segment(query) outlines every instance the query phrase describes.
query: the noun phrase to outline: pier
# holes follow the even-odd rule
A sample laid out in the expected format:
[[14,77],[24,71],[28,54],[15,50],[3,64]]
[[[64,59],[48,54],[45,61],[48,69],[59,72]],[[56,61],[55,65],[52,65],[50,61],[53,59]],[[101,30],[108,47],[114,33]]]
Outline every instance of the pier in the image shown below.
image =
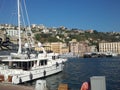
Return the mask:
[[8,84],[4,84],[0,83],[0,90],[34,90],[34,88],[30,86],[29,87],[27,86],[15,85]]

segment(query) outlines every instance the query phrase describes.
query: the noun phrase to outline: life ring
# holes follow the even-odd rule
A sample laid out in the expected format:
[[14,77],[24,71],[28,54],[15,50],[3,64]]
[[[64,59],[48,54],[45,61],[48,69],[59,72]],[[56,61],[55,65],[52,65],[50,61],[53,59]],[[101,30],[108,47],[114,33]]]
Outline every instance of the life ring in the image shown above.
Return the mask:
[[90,90],[90,84],[88,82],[84,82],[82,85],[80,90]]

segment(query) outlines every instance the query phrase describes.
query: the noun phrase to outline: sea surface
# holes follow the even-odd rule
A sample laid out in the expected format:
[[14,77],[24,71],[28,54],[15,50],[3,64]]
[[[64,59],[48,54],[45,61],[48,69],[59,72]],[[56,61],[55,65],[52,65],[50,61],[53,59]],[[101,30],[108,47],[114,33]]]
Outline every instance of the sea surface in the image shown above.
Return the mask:
[[[65,66],[63,72],[57,74],[44,78],[47,82],[47,86],[49,89],[50,90],[57,90],[57,89],[59,85],[59,84],[63,83],[68,84],[69,88],[69,90],[80,90],[81,86],[83,82],[91,80],[90,79],[90,77],[95,76],[105,76],[106,82],[106,90],[120,90],[120,57],[113,57],[111,58],[69,58],[68,61]],[[35,87],[35,82],[37,81],[32,81],[31,83],[27,83],[27,85],[33,85],[31,86]]]

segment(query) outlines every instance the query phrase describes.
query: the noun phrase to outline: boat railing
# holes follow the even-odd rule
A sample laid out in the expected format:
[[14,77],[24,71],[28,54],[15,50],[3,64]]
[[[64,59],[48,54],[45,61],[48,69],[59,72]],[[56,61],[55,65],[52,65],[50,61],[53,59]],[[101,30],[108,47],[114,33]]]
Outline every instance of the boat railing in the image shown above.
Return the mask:
[[20,74],[18,75],[27,74],[29,73],[26,71],[21,70],[23,69],[2,69],[4,70],[0,70],[0,74],[5,75],[17,75]]
[[2,55],[1,57],[0,55],[0,60],[7,59],[11,58],[10,57],[9,55]]

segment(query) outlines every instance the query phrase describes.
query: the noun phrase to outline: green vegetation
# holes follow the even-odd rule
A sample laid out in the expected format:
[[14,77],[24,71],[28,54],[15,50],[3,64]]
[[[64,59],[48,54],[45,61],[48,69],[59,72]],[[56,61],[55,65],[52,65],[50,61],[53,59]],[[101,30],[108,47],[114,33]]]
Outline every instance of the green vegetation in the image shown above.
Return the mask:
[[[60,41],[61,42],[65,42],[67,43],[73,39],[75,39],[79,42],[80,41],[86,41],[86,39],[89,43],[89,45],[98,45],[99,42],[119,42],[120,40],[120,35],[119,33],[105,32],[98,32],[95,30],[91,33],[92,32],[84,31],[84,33],[79,32],[79,30],[65,30],[57,29],[57,34],[52,34],[54,33],[50,34],[41,33],[43,34],[35,34],[35,39],[38,41],[40,41],[44,43],[45,42],[56,42]],[[57,38],[58,37],[60,38]]]
[[57,38],[52,36],[52,34],[35,34],[35,39],[38,41],[43,42],[41,43],[48,42],[56,42],[60,41],[61,43],[61,40],[57,39]]

